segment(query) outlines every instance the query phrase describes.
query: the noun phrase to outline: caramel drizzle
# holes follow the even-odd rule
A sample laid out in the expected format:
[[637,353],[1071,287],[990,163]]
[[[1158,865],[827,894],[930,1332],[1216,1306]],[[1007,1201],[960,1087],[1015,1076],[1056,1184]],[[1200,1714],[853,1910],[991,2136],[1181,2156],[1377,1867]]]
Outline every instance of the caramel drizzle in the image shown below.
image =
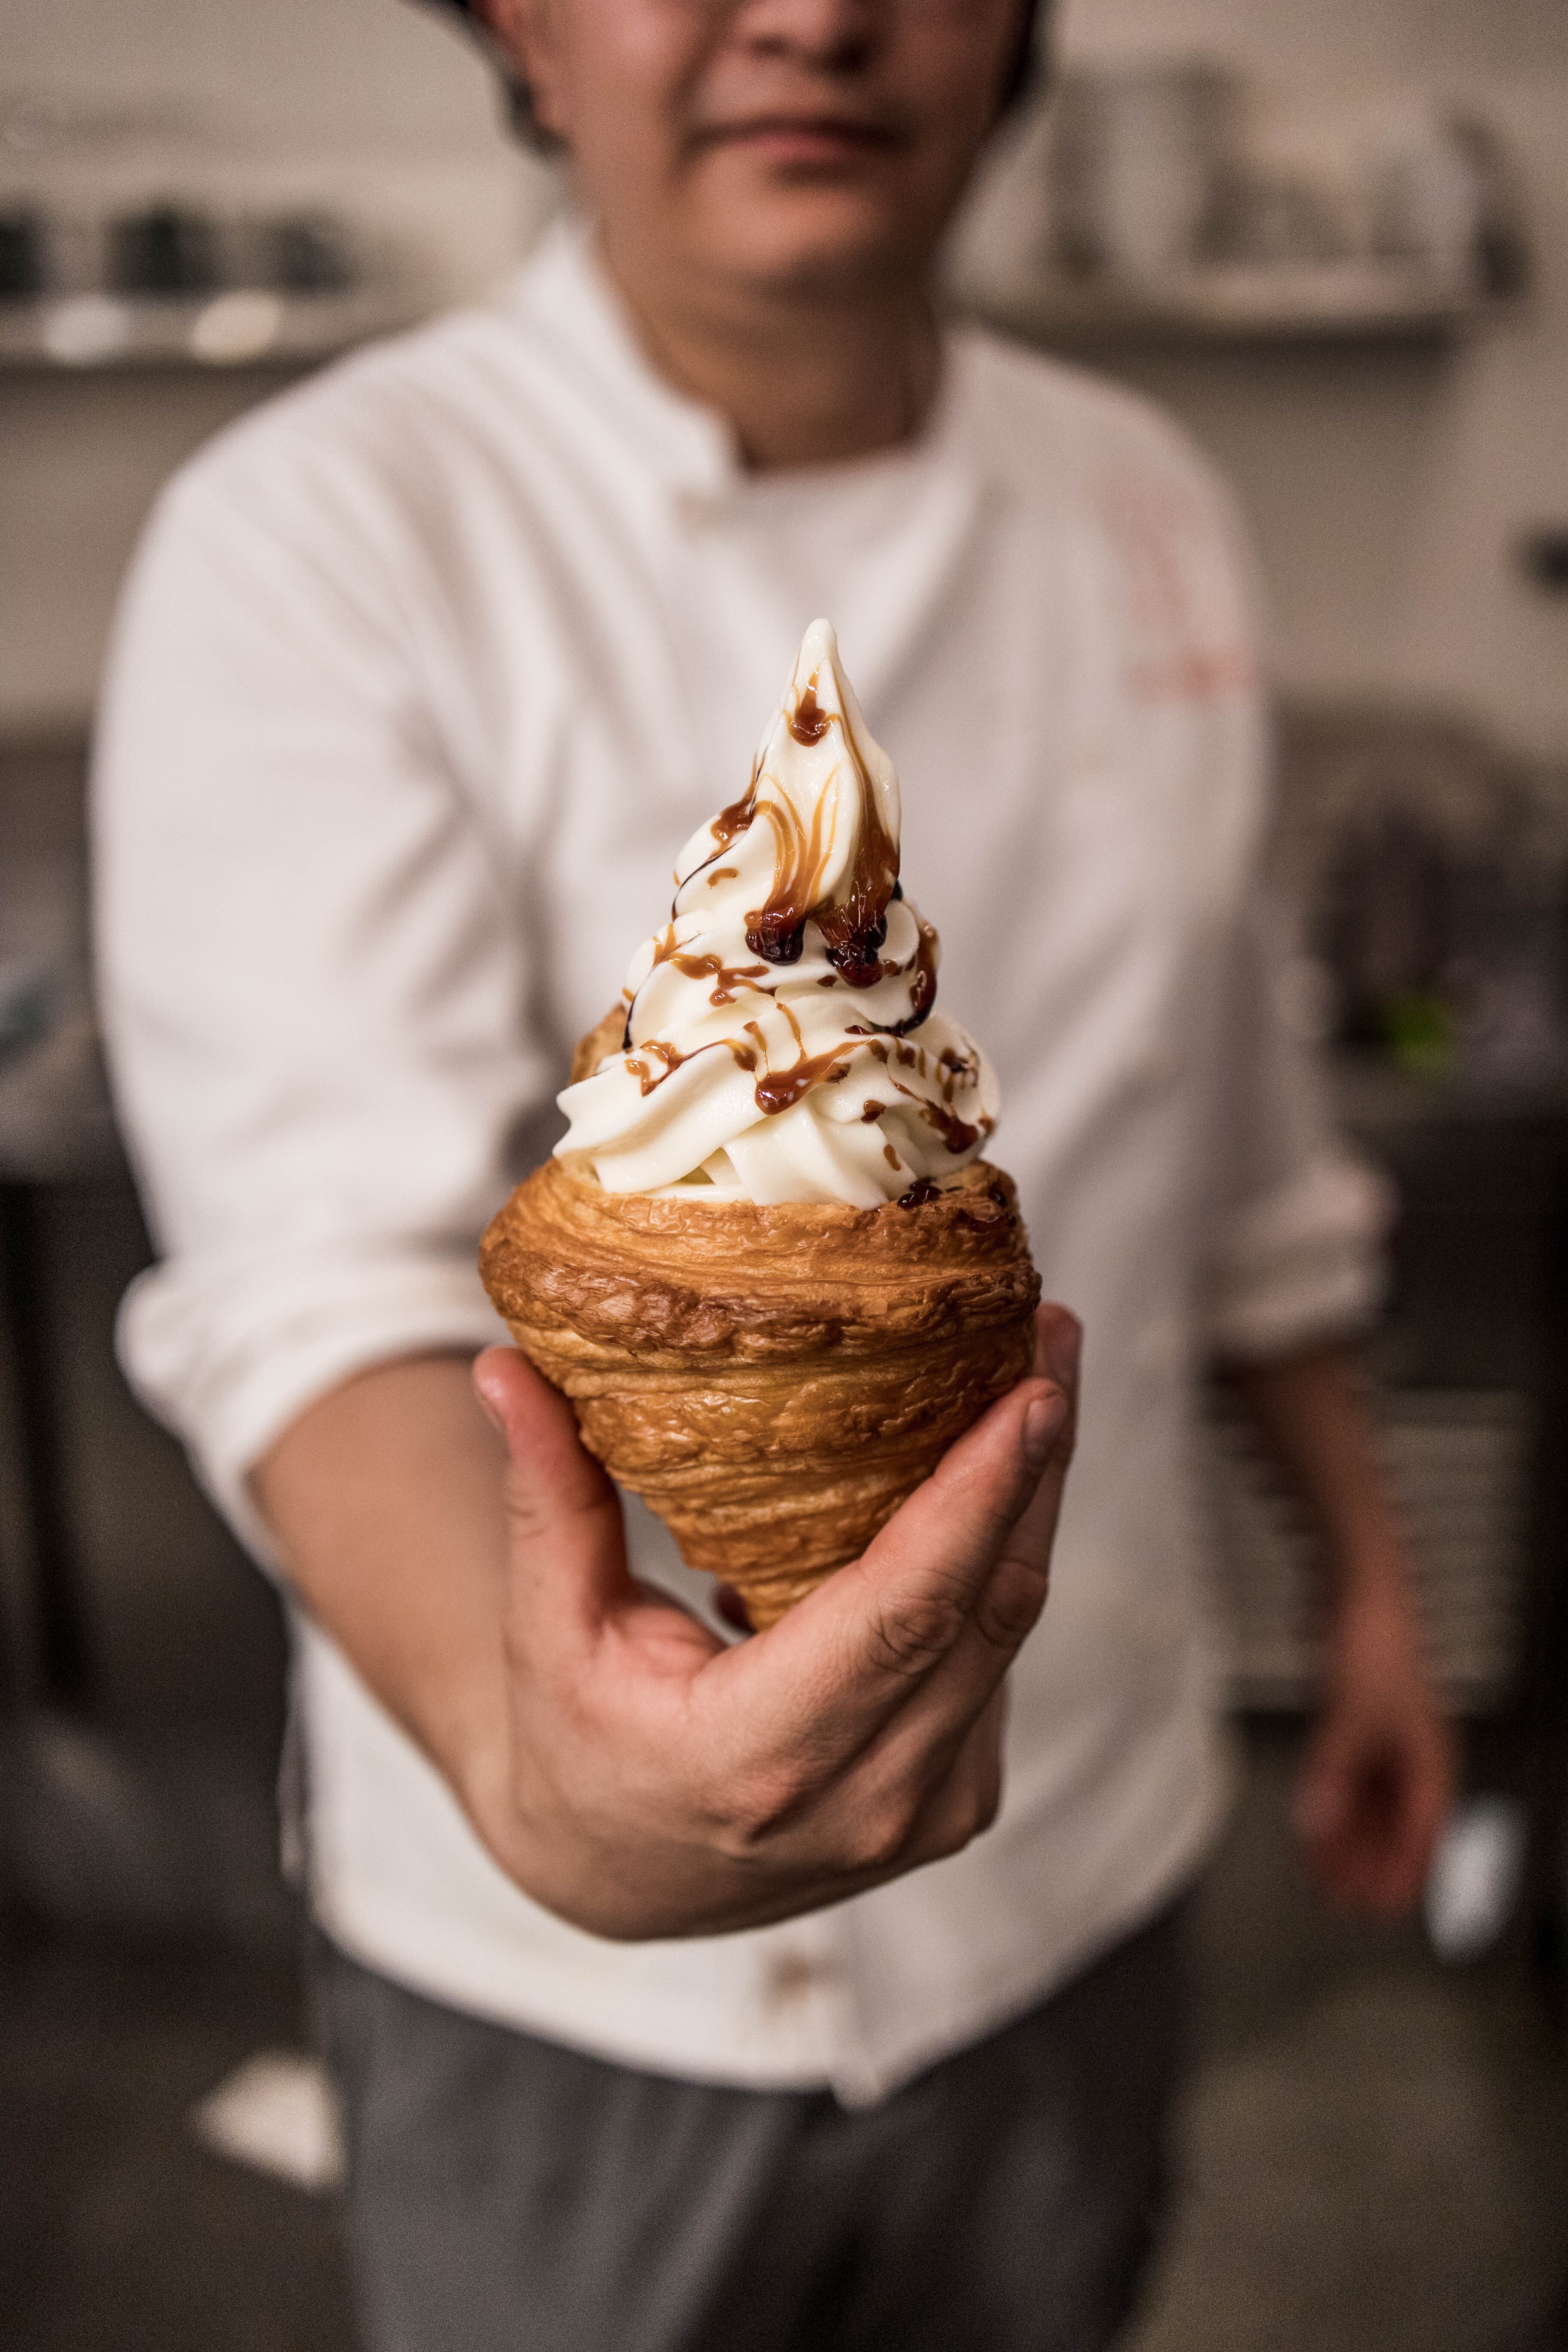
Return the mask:
[[[753,1096],[763,1116],[776,1116],[793,1108],[814,1085],[841,1083],[850,1065],[843,1046],[808,1056],[800,1027],[787,1002],[779,1003],[798,1047],[796,1059],[788,1068],[775,1072],[768,1066],[766,1043],[758,1021],[742,1024],[753,1045],[731,1038],[713,1042],[730,1051],[739,1068],[751,1075],[763,1061],[764,1074],[754,1082]],[[940,1056],[935,1068],[942,1074],[943,1102],[931,1102],[893,1077],[894,1090],[916,1105],[917,1113],[937,1130],[949,1152],[958,1157],[993,1132],[994,1121],[984,1113],[973,1126],[959,1118],[950,1107],[960,1078],[973,1075],[973,1064],[951,1046]],[[688,1055],[666,1040],[647,1040],[625,1063],[645,1099],[677,1069],[713,1045],[700,1046]],[[866,1051],[886,1066],[895,1061],[926,1081],[931,1073],[925,1052],[856,1028],[851,1034],[866,1039]],[[875,1124],[888,1107],[868,1098],[863,1104],[861,1123]],[[885,1144],[889,1164],[898,1165],[897,1155]],[[663,1066],[656,1071],[649,1066],[654,1059]]]
[[[714,981],[709,1000],[715,1007],[734,1003],[738,989],[777,999],[774,990],[757,986],[768,966],[794,964],[802,953],[805,921],[816,919],[835,971],[817,984],[868,988],[888,971],[879,952],[886,939],[888,904],[902,898],[897,848],[883,825],[875,789],[841,713],[825,710],[817,698],[816,672],[785,720],[795,741],[815,746],[837,723],[860,793],[860,834],[847,892],[842,902],[832,905],[817,898],[825,856],[822,836],[824,803],[819,798],[807,828],[787,798],[761,804],[775,836],[774,885],[765,906],[747,915],[746,944],[762,963],[731,968],[717,954],[689,955],[677,948],[673,918],[654,955],[654,966],[669,961],[689,979]],[[754,1086],[755,1099],[765,1117],[792,1108],[813,1085],[839,1083],[849,1068],[843,1046],[808,1056],[798,1024],[786,1003],[781,1006],[795,1035],[798,1057],[787,1070],[771,1071],[760,1026],[754,1020],[743,1024],[755,1047],[723,1039],[741,1069],[753,1072],[760,1055],[764,1071]],[[889,1060],[888,1039],[900,1039],[927,1019],[936,998],[936,932],[921,918],[908,1016],[884,1032],[850,1029],[885,1066]],[[743,795],[710,821],[710,887],[738,875],[737,867],[713,866],[758,814],[759,761]],[[958,1076],[967,1066],[947,1053],[943,1104],[933,1104],[900,1087],[955,1154],[968,1150],[993,1123],[970,1128],[950,1109]],[[689,1057],[662,1041],[651,1041],[636,1051],[664,1065],[658,1071],[631,1054],[631,1012],[629,1006],[622,1049],[645,1097]],[[916,1067],[917,1052],[899,1044],[890,1050],[901,1066]],[[861,1117],[869,1124],[880,1117],[883,1107],[868,1102]],[[918,1052],[919,1076],[927,1077],[924,1050]],[[898,1156],[886,1145],[890,1165]]]
[[772,989],[757,989],[752,984],[766,976],[768,968],[765,962],[731,968],[714,951],[693,955],[680,949],[676,940],[675,926],[672,921],[654,950],[653,970],[668,962],[691,981],[714,980],[709,1001],[716,1007],[734,1003],[737,990],[771,996]]
[[[845,899],[835,905],[820,898],[823,807],[819,800],[807,828],[788,802],[762,803],[775,838],[774,883],[765,905],[746,915],[746,942],[752,952],[778,966],[799,961],[805,921],[815,919],[823,934],[828,959],[848,985],[863,989],[876,984],[885,971],[879,953],[886,937],[886,909],[900,889],[898,852],[882,822],[874,787],[841,714],[823,709],[816,694],[818,672],[814,674],[785,719],[793,738],[804,746],[816,745],[837,723],[859,790],[861,823],[856,858]],[[761,764],[754,767],[746,793],[711,820],[712,860],[721,856],[757,815]],[[927,997],[910,1019],[923,1018],[934,998],[934,971],[926,972]]]
[[831,715],[823,710],[817,700],[816,690],[818,673],[815,673],[787,721],[790,732],[796,741],[805,747],[813,746],[823,739],[831,722]]
[[763,803],[761,811],[774,835],[774,886],[764,907],[747,914],[745,935],[748,950],[777,966],[798,962],[803,948],[805,919],[815,914],[820,923],[827,910],[814,904],[826,855],[824,841],[825,798],[819,798],[813,807],[808,828],[788,799]]
[[[628,1073],[638,1080],[641,1096],[646,1098],[679,1067],[702,1053],[720,1047],[729,1049],[740,1068],[749,1074],[756,1068],[757,1053],[737,1039],[721,1039],[693,1049],[692,1054],[684,1054],[666,1041],[651,1040],[639,1046],[634,1055],[628,1053],[626,1065]],[[655,1057],[664,1065],[656,1074],[643,1056]],[[755,1024],[747,1024],[748,1028],[755,1030]]]
[[[756,1083],[753,1091],[759,1108],[766,1116],[775,1116],[793,1108],[813,1085],[838,1083],[847,1075],[849,1065],[841,1047],[815,1056],[806,1055],[803,1034],[787,1003],[778,1005],[789,1022],[798,1050],[796,1062],[785,1070],[774,1072],[770,1069]],[[744,1024],[765,1055],[765,1046],[759,1025],[753,1021]]]
[[883,977],[879,951],[886,937],[886,909],[899,881],[899,855],[883,824],[874,787],[841,713],[824,710],[817,698],[816,672],[786,719],[792,737],[804,746],[816,745],[836,723],[859,789],[861,823],[855,863],[845,899],[837,905],[818,898],[822,866],[821,801],[814,811],[809,835],[791,810],[789,830],[774,824],[778,845],[774,887],[765,906],[747,916],[747,947],[775,963],[794,963],[800,956],[805,920],[814,919],[822,932],[829,961],[850,987],[869,988]]
[[[822,712],[816,701],[815,676],[789,723],[798,740],[816,741],[837,719],[844,750],[852,763],[860,795],[860,835],[847,894],[841,903],[809,909],[825,937],[828,959],[850,986],[859,988],[873,986],[884,974],[879,951],[885,940],[887,908],[899,886],[899,852],[884,827],[875,789],[841,714]],[[816,731],[802,734],[803,725]]]

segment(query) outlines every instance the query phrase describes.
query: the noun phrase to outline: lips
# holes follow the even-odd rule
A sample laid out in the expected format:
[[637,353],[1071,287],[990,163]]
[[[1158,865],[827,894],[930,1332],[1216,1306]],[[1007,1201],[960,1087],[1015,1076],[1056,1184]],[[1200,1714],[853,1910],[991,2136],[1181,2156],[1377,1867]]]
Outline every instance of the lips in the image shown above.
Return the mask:
[[703,147],[743,147],[782,162],[835,163],[890,151],[903,143],[901,132],[891,123],[868,118],[805,111],[780,111],[703,126],[696,132],[696,143]]

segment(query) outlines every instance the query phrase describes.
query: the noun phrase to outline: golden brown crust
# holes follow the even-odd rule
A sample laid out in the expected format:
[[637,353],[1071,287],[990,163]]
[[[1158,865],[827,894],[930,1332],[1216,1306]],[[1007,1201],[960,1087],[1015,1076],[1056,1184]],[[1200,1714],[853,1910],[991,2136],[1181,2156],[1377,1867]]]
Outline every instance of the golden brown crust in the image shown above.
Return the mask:
[[569,1074],[569,1083],[575,1084],[595,1073],[605,1056],[621,1049],[626,1036],[626,1008],[623,1000],[612,1006],[592,1031],[583,1035],[574,1048]]
[[1038,1286],[1010,1178],[984,1163],[972,1164],[927,1200],[861,1211],[832,1204],[759,1204],[605,1192],[588,1166],[575,1158],[548,1161],[518,1188],[484,1235],[479,1265],[489,1293],[530,1360],[573,1400],[588,1448],[668,1521],[689,1563],[724,1577],[745,1594],[755,1624],[770,1623],[833,1569],[854,1558],[961,1433],[1028,1368]]

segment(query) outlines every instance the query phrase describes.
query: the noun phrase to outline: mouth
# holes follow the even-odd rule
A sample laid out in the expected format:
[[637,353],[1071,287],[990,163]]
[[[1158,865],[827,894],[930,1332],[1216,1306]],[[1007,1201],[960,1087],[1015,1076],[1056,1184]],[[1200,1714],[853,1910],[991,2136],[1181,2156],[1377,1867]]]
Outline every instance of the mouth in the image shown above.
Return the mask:
[[728,149],[750,152],[777,168],[805,171],[836,171],[899,150],[906,141],[893,123],[870,118],[804,111],[773,113],[700,126],[692,142],[699,150]]

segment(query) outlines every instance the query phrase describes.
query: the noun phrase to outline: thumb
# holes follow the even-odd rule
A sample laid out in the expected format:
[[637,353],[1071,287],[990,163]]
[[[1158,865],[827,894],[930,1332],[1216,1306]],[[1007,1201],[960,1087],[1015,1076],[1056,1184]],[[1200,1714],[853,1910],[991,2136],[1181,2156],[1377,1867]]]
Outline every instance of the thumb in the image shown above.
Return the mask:
[[636,1592],[626,1568],[623,1523],[616,1489],[582,1443],[572,1404],[537,1372],[519,1349],[499,1346],[481,1352],[473,1366],[473,1383],[479,1403],[505,1441],[509,1459],[506,1495],[509,1523],[511,1603],[531,1619],[551,1618],[589,1633]]

